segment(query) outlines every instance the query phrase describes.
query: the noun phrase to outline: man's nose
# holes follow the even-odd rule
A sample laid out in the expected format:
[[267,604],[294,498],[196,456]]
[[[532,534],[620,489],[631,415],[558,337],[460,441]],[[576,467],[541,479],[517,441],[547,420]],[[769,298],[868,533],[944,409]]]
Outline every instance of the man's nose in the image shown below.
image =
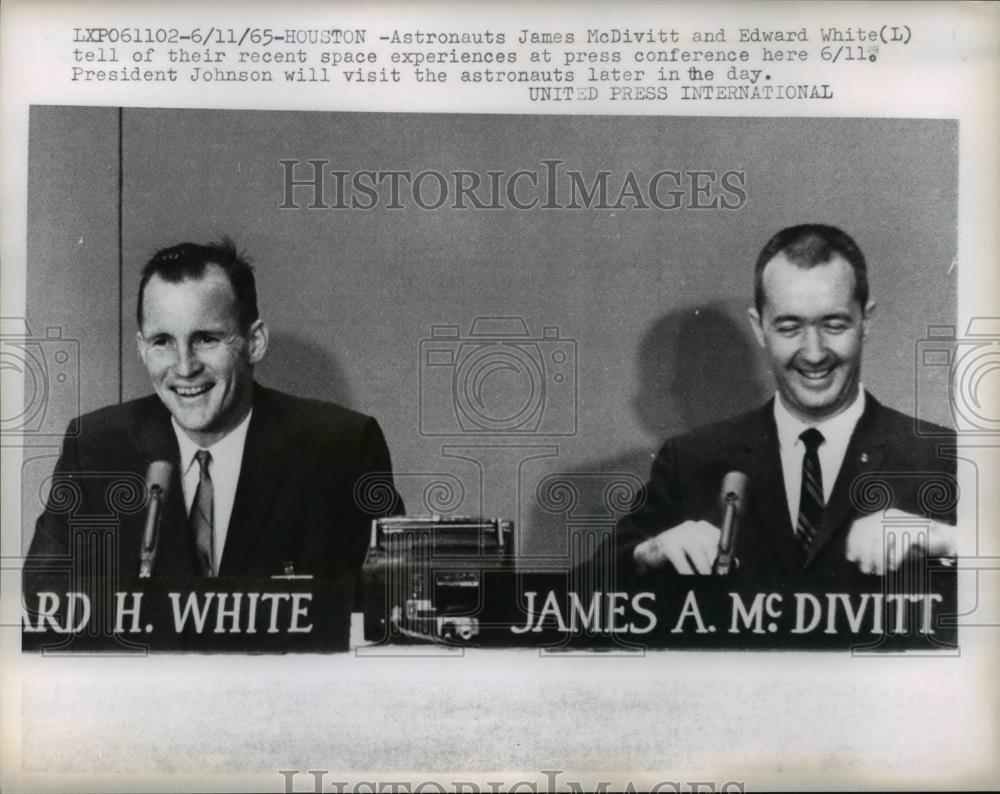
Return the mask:
[[822,334],[819,329],[810,327],[806,329],[801,350],[801,355],[807,362],[814,363],[821,363],[827,356],[825,341]]
[[189,377],[198,373],[202,366],[202,364],[196,353],[188,347],[180,346],[178,350],[177,360],[174,367],[176,374],[181,377]]

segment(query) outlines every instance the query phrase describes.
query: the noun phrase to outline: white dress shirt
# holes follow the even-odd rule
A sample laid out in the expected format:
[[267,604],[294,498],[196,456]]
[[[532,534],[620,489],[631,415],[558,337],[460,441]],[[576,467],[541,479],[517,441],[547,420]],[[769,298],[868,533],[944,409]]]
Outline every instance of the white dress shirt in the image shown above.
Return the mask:
[[[213,512],[213,531],[214,573],[218,573],[227,534],[241,468],[243,453],[252,410],[241,424],[215,444],[207,449],[211,454],[209,472],[212,482],[214,499]],[[201,448],[190,439],[179,425],[172,418],[173,428],[179,445],[182,476],[182,487],[186,510],[189,516],[200,478],[200,468],[194,456]]]
[[857,396],[848,407],[832,418],[818,422],[808,423],[793,415],[783,403],[781,396],[777,394],[774,403],[774,415],[777,428],[784,482],[791,525],[794,531],[798,518],[803,460],[805,453],[805,446],[799,436],[807,428],[814,427],[822,433],[824,440],[817,449],[822,476],[824,503],[828,503],[847,450],[850,439],[865,407],[865,393],[860,383]]

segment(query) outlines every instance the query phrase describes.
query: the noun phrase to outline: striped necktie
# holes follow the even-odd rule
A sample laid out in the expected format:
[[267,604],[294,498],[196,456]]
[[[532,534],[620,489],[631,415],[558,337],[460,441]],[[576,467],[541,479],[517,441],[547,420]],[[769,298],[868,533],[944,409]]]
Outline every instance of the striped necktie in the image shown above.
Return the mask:
[[825,505],[823,493],[822,473],[818,456],[817,449],[825,440],[821,432],[814,428],[808,428],[799,435],[805,446],[805,453],[803,459],[799,509],[795,532],[798,539],[804,550],[808,554],[819,526]]
[[199,480],[188,521],[195,539],[199,574],[204,577],[215,576],[214,551],[214,491],[208,465],[211,460],[211,452],[202,449],[197,451],[195,456],[200,468]]

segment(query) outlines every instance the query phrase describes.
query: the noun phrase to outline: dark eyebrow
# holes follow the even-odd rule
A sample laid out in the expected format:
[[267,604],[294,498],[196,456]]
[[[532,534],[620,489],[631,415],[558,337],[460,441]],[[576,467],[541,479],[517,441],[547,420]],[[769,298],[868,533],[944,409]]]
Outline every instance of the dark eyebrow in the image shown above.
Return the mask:
[[227,333],[227,330],[223,327],[215,327],[207,326],[193,329],[190,334],[190,336],[203,335],[224,337]]
[[[849,322],[853,320],[853,316],[847,312],[838,312],[825,315],[820,318],[819,322],[826,322],[832,320],[840,320]],[[793,315],[780,315],[775,317],[770,321],[774,324],[779,324],[785,322],[796,322],[801,323],[806,321],[801,316]]]

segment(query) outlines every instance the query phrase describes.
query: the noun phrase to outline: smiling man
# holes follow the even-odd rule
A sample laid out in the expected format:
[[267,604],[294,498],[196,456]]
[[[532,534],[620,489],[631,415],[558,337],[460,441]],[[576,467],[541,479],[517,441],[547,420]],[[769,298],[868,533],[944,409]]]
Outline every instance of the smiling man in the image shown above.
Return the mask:
[[[738,569],[745,574],[885,574],[913,554],[947,556],[955,554],[955,462],[943,453],[949,445],[947,433],[938,427],[937,439],[916,436],[914,419],[882,405],[860,385],[862,353],[875,307],[869,296],[866,260],[855,242],[839,228],[811,223],[783,229],[766,243],[755,264],[755,305],[748,311],[753,333],[768,357],[778,392],[763,408],[667,441],[654,461],[649,481],[632,512],[616,528],[619,568],[626,576],[665,572],[710,575],[719,552],[721,505],[720,485],[728,472],[744,472],[748,485],[734,551]],[[887,531],[887,526],[906,526],[906,532]]]
[[[227,238],[218,244],[183,243],[158,252],[144,268],[139,288],[136,343],[156,394],[79,417],[70,425],[56,469],[48,505],[38,521],[25,567],[26,581],[59,570],[74,576],[113,575],[127,577],[138,574],[144,524],[143,500],[119,499],[112,545],[88,548],[75,524],[82,517],[106,516],[115,499],[144,478],[151,462],[169,464],[153,576],[262,577],[294,573],[324,577],[356,574],[364,558],[371,518],[403,511],[392,481],[390,455],[376,420],[334,404],[295,397],[258,385],[253,372],[268,350],[269,331],[259,315],[254,274],[249,263]],[[374,486],[388,496],[375,505],[358,496]]]

